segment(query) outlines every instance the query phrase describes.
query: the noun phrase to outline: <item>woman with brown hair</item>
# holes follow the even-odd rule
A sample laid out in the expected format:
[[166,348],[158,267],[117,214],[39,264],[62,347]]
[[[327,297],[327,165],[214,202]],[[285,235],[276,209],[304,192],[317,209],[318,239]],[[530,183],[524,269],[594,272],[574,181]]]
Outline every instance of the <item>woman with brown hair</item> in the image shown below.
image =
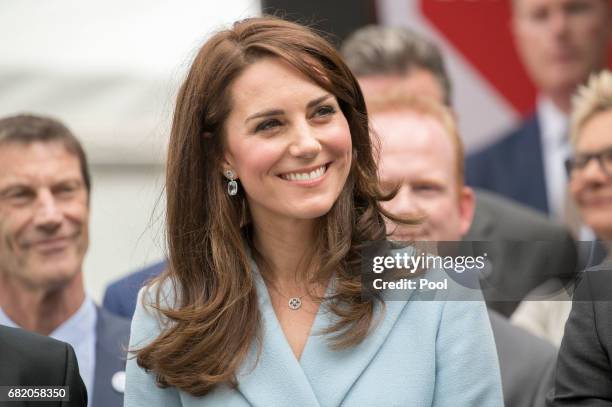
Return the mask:
[[502,406],[502,399],[496,355],[484,302],[386,301],[382,297],[362,298],[360,264],[365,242],[386,239],[382,215],[393,217],[382,210],[364,100],[356,81],[331,45],[306,27],[269,17],[241,21],[211,37],[200,50],[179,92],[171,134],[167,170],[167,239],[169,251],[169,270],[141,293],[133,322],[130,346],[136,356],[128,361],[125,406],[338,406],[421,405]]

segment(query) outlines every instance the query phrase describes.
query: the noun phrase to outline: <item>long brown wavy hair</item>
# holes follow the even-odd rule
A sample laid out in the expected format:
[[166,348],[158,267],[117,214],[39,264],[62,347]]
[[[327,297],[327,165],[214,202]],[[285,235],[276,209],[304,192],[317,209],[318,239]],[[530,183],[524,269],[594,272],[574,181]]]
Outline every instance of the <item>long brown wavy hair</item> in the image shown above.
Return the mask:
[[[245,360],[253,341],[261,341],[261,321],[254,278],[252,274],[251,255],[257,260],[262,257],[254,248],[249,226],[248,206],[243,191],[232,197],[228,196],[221,166],[224,150],[224,124],[231,109],[230,89],[233,81],[250,65],[265,57],[274,57],[285,61],[336,97],[349,125],[352,139],[352,165],[345,186],[329,212],[318,220],[312,259],[316,259],[316,274],[310,280],[322,282],[335,275],[335,293],[327,300],[330,310],[338,316],[338,322],[324,331],[333,349],[352,347],[364,339],[373,325],[375,304],[381,299],[362,300],[360,267],[362,246],[365,242],[386,239],[385,228],[381,214],[397,219],[380,208],[378,201],[387,198],[380,192],[364,99],[356,80],[331,44],[309,28],[273,17],[262,17],[236,22],[231,29],[218,32],[207,41],[199,51],[179,92],[171,132],[166,173],[168,270],[154,282],[156,292],[150,305],[167,321],[160,335],[146,346],[135,351],[140,366],[154,373],[160,386],[172,386],[196,396],[203,396],[220,384],[236,385],[236,373]],[[174,289],[174,304],[166,304],[160,287],[169,285]]]

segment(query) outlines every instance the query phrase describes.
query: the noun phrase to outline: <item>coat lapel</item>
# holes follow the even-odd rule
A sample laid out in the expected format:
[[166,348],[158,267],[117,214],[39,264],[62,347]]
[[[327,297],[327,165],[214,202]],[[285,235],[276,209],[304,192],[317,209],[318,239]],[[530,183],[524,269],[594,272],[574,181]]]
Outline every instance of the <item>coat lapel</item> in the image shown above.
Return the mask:
[[[254,265],[254,274],[256,281],[262,320],[263,336],[261,353],[257,361],[257,346],[253,344],[246,362],[238,376],[239,383],[238,389],[253,406],[285,405],[308,406],[339,406],[351,388],[381,348],[408,301],[386,301],[384,311],[381,306],[377,306],[375,317],[377,323],[365,340],[356,347],[339,351],[330,350],[327,337],[318,333],[334,322],[335,316],[322,304],[313,324],[312,329],[299,362],[295,357],[286,339],[272,307],[265,283]],[[330,285],[328,292],[334,289]]]
[[261,353],[257,360],[257,345],[253,344],[248,357],[238,376],[238,389],[252,406],[263,407],[278,405],[291,405],[309,407],[319,407],[320,405],[301,366],[295,357],[286,339],[274,312],[265,284],[255,267],[254,275],[256,279],[262,323],[263,336],[262,340]]
[[301,366],[322,406],[339,406],[361,374],[366,369],[385,341],[406,304],[406,301],[387,301],[384,312],[381,307],[377,305],[376,316],[377,324],[363,342],[354,348],[347,349],[340,351],[334,351],[329,348],[328,338],[317,333],[326,327],[331,325],[335,319],[335,315],[322,307],[313,326],[313,333],[308,340],[301,358]]

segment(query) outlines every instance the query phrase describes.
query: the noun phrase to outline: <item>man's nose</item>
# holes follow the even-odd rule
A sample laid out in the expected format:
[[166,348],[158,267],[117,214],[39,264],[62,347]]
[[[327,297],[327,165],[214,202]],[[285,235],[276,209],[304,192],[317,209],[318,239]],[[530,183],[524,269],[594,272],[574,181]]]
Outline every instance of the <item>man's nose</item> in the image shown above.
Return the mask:
[[305,121],[305,122],[299,124],[294,128],[292,140],[289,150],[291,155],[300,158],[307,158],[307,159],[316,157],[322,149],[321,143],[317,137],[316,130]]
[[560,10],[551,13],[549,23],[551,31],[558,37],[565,38],[568,32],[569,26],[569,21],[570,17],[565,10]]
[[603,170],[601,165],[597,159],[592,158],[588,161],[586,165],[582,171],[582,177],[586,182],[600,184],[606,182],[607,177]]
[[51,191],[43,191],[39,193],[36,204],[34,220],[36,227],[42,229],[47,232],[52,232],[60,226],[62,222],[62,213],[56,199]]
[[390,207],[390,212],[400,216],[410,216],[410,217],[422,215],[422,209],[419,204],[419,202],[414,195],[409,187],[407,187],[405,186],[401,186],[394,198],[390,202],[389,209]]

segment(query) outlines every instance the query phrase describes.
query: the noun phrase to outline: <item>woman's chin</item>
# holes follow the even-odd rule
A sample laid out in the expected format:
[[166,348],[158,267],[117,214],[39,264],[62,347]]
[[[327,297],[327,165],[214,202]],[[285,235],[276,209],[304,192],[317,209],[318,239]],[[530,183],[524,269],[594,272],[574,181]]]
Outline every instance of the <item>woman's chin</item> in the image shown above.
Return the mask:
[[322,206],[310,208],[306,208],[298,213],[294,216],[299,219],[317,219],[322,217],[326,215],[331,209],[331,205],[327,206]]

